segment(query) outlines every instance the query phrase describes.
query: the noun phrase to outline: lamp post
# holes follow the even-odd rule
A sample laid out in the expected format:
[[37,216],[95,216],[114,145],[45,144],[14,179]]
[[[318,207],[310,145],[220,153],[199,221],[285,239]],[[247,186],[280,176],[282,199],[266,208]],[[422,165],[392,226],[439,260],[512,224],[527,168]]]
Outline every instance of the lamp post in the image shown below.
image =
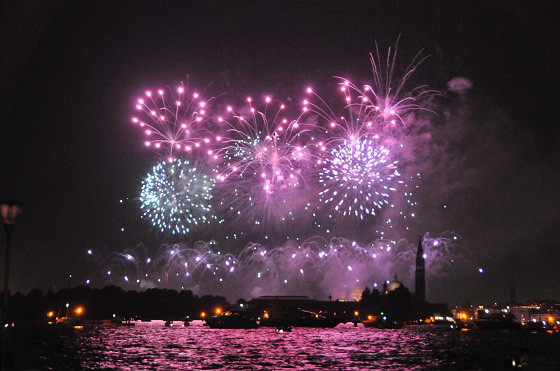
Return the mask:
[[[9,289],[9,277],[10,259],[11,239],[14,228],[14,224],[22,209],[23,203],[11,200],[4,200],[0,202],[0,211],[3,221],[6,234],[5,266],[4,271],[4,284],[3,299],[2,322],[2,332],[6,331],[6,327],[8,326],[8,311]],[[2,368],[5,369],[6,361],[6,334],[2,333]]]
[[4,273],[3,311],[2,320],[2,324],[4,327],[7,323],[8,302],[9,294],[9,273],[10,263],[11,239],[14,228],[14,224],[22,209],[24,203],[10,200],[5,200],[0,203],[0,210],[3,220],[6,236],[5,266]]

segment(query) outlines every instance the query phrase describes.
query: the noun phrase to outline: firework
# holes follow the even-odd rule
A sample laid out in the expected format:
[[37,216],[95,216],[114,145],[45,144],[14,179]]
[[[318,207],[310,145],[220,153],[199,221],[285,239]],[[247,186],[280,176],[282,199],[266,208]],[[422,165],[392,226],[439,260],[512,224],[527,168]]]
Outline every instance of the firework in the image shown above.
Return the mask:
[[[106,277],[126,286],[189,288],[196,292],[243,296],[304,294],[352,299],[366,286],[376,288],[396,273],[406,280],[412,278],[416,247],[402,238],[415,214],[417,182],[421,175],[413,167],[412,151],[403,148],[408,145],[415,112],[429,111],[424,102],[437,93],[424,85],[413,86],[412,76],[426,58],[420,53],[400,72],[397,63],[397,48],[390,48],[382,59],[378,46],[370,56],[373,75],[368,84],[356,84],[345,78],[338,78],[337,96],[324,99],[309,86],[297,114],[270,96],[254,99],[249,96],[241,107],[228,106],[222,115],[208,113],[209,101],[182,85],[175,89],[148,91],[135,103],[139,115],[131,120],[145,131],[147,147],[166,150],[167,162],[158,163],[143,181],[140,200],[143,216],[161,231],[184,235],[196,228],[214,221],[222,243],[243,238],[250,242],[260,231],[268,245],[251,242],[239,251],[231,246],[225,252],[217,241],[163,245],[156,253],[142,253],[138,248],[112,255],[106,267]],[[456,234],[434,238],[426,234],[423,238],[427,272],[432,277],[448,274],[456,263],[463,263],[463,250]],[[348,238],[307,237],[314,235],[331,236],[341,231],[347,237],[352,226],[358,238],[371,240],[373,232],[380,238],[363,245]]]
[[[373,124],[377,122],[378,114],[370,109],[368,103],[363,100],[352,100],[352,96],[348,93],[349,81],[339,83],[343,92],[342,110],[330,105],[318,94],[314,92],[311,88],[307,88],[306,92],[311,98],[303,100],[303,111],[310,121],[310,116],[315,115],[319,117],[321,122],[316,125],[322,129],[317,130],[318,139],[314,148],[318,158],[328,152],[328,149],[338,145],[345,140],[355,140],[360,138],[365,135],[379,137],[374,129],[378,128]],[[340,114],[334,113],[341,110]],[[321,163],[320,159],[317,163]]]
[[354,141],[345,141],[340,145],[331,150],[324,163],[319,175],[323,189],[320,193],[321,199],[324,203],[331,204],[335,210],[340,212],[344,215],[352,215],[361,219],[366,215],[375,215],[375,210],[380,209],[387,203],[391,192],[395,192],[397,184],[402,183],[397,167],[398,161],[391,161],[389,150],[379,145],[371,139],[362,138]]
[[298,162],[307,159],[305,134],[310,130],[309,126],[298,121],[300,117],[293,119],[288,118],[285,104],[275,101],[267,95],[264,106],[260,111],[255,107],[252,98],[247,97],[247,105],[238,112],[228,105],[228,114],[217,119],[227,128],[227,138],[223,140],[224,144],[218,152],[227,160],[225,168],[220,177],[221,181],[231,177],[240,177],[256,168],[261,169],[259,176],[264,184],[285,183],[290,183],[295,176]]
[[228,214],[253,226],[269,227],[294,218],[298,214],[310,206],[306,196],[308,185],[306,175],[311,165],[311,154],[308,150],[308,134],[311,128],[295,119],[289,119],[286,113],[286,107],[283,103],[274,101],[267,95],[264,107],[259,111],[253,104],[251,98],[247,98],[247,105],[237,113],[229,106],[226,118],[220,117],[219,121],[226,128],[227,134],[223,141],[223,146],[216,151],[216,155],[223,158],[222,170],[217,177],[221,189],[225,195],[221,202],[221,206]]
[[399,128],[405,128],[405,116],[414,111],[430,111],[427,107],[421,103],[430,97],[439,94],[437,91],[428,89],[427,85],[420,85],[409,88],[411,78],[419,66],[428,58],[421,51],[414,57],[401,74],[396,73],[396,67],[398,43],[394,48],[388,48],[387,56],[384,62],[376,43],[376,52],[370,54],[370,59],[373,76],[372,84],[365,84],[362,88],[345,78],[340,78],[340,91],[344,94],[344,99],[351,111],[357,112],[358,122],[370,128],[374,128],[380,131],[389,131],[393,133]]
[[339,90],[342,94],[343,114],[337,114],[338,109],[332,107],[310,87],[305,90],[309,97],[303,101],[303,112],[315,114],[324,121],[322,135],[324,139],[318,148],[325,153],[327,144],[338,145],[340,141],[357,139],[365,135],[369,136],[394,139],[404,132],[406,128],[406,116],[415,111],[430,111],[423,103],[429,98],[440,93],[430,89],[425,85],[420,85],[409,88],[411,78],[427,57],[423,55],[422,51],[417,54],[400,75],[396,71],[398,40],[395,49],[389,48],[384,61],[376,43],[376,53],[370,53],[370,59],[373,75],[373,81],[360,87],[349,79],[339,77]]
[[208,223],[216,217],[212,214],[211,202],[215,179],[211,176],[206,174],[202,169],[189,161],[180,159],[171,163],[161,162],[154,166],[152,170],[143,181],[140,198],[141,208],[144,212],[143,216],[149,219],[153,225],[162,231],[169,231],[174,234],[184,234],[189,233],[192,227]]
[[165,150],[169,161],[173,161],[177,153],[190,153],[208,144],[214,139],[209,129],[210,119],[207,111],[209,102],[213,99],[206,100],[202,98],[200,93],[182,84],[175,89],[159,89],[155,91],[149,90],[145,91],[144,95],[136,100],[135,107],[139,115],[132,117],[132,123],[142,128],[146,137],[144,143],[146,147]]
[[389,47],[385,63],[384,64],[376,43],[376,54],[370,53],[370,59],[373,75],[373,84],[364,86],[363,92],[353,86],[354,91],[360,94],[359,99],[365,102],[369,102],[369,107],[371,110],[379,113],[380,123],[394,125],[399,124],[404,125],[404,115],[416,110],[428,110],[424,105],[420,104],[422,100],[439,93],[437,91],[428,89],[426,85],[422,85],[416,86],[411,89],[407,89],[410,79],[417,69],[428,57],[420,51],[413,59],[399,76],[395,78],[395,66],[397,58],[398,40],[393,50]]
[[[316,237],[299,243],[290,243],[271,248],[257,243],[249,244],[237,254],[225,253],[216,241],[199,241],[192,245],[183,244],[163,245],[152,254],[144,246],[128,249],[120,253],[109,253],[105,267],[108,272],[105,276],[106,281],[126,287],[160,287],[190,289],[196,292],[222,294],[232,298],[255,296],[266,293],[272,295],[306,294],[325,298],[330,294],[337,298],[358,299],[364,287],[381,288],[382,284],[396,273],[407,282],[414,278],[414,263],[416,258],[417,246],[404,240],[399,241],[380,239],[364,244],[345,238],[333,238],[328,240]],[[447,233],[439,237],[424,236],[424,255],[428,279],[448,276],[457,265],[463,265],[470,260],[459,236],[453,233]]]
[[452,273],[457,263],[463,264],[467,263],[472,266],[476,263],[476,259],[469,250],[465,248],[459,235],[453,232],[446,232],[435,238],[428,233],[423,236],[424,257],[426,261],[426,269],[432,276],[444,276]]

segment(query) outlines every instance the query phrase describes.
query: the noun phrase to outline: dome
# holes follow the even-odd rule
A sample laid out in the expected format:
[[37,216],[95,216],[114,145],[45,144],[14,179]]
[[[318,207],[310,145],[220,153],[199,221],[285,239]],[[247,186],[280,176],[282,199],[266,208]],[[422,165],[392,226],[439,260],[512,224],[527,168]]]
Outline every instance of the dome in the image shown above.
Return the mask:
[[402,282],[399,281],[397,275],[395,274],[393,281],[389,283],[388,287],[387,288],[388,292],[393,291],[401,287],[402,287]]

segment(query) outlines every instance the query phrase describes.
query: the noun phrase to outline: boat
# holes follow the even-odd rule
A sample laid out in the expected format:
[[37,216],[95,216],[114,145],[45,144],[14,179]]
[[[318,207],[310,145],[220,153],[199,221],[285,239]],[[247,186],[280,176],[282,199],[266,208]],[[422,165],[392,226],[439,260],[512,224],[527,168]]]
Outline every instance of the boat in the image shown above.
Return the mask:
[[292,327],[290,326],[280,326],[276,328],[276,333],[292,332]]
[[78,319],[70,317],[57,317],[54,322],[50,322],[58,326],[67,326],[71,327],[82,326],[82,322]]
[[367,320],[362,321],[362,323],[366,328],[389,329],[400,329],[403,327],[403,323],[399,321],[390,319],[385,316],[379,317],[373,316]]
[[205,321],[207,325],[211,328],[216,329],[254,329],[259,327],[256,321],[247,317],[244,313],[237,311],[227,311],[222,314],[208,318]]
[[361,323],[367,328],[388,329],[400,329],[404,326],[401,322],[395,321],[384,321],[378,322],[380,321],[374,322],[366,321]]
[[259,325],[265,327],[274,327],[278,328],[289,327],[326,328],[333,328],[341,322],[338,318],[327,316],[323,314],[298,308],[297,310],[280,310],[276,309],[264,311],[263,317],[261,319]]
[[521,330],[521,324],[515,321],[513,316],[502,314],[495,314],[493,315],[478,319],[473,321],[474,326],[479,330],[497,330],[501,331],[506,330]]
[[522,325],[522,329],[525,331],[533,333],[559,333],[559,327],[549,322],[541,321],[532,321],[526,323]]
[[451,317],[436,316],[423,321],[415,321],[406,323],[403,327],[408,329],[420,331],[441,331],[457,329],[460,325],[463,329],[463,324],[457,324],[455,320]]
[[122,321],[120,320],[113,319],[109,320],[103,320],[103,325],[107,327],[118,327],[122,326]]
[[107,327],[112,327],[135,326],[135,323],[130,320],[123,320],[119,318],[115,317],[109,320],[103,320],[103,325]]
[[65,315],[61,316],[61,307],[59,307],[58,314],[54,317],[54,311],[50,311],[46,314],[48,319],[47,323],[53,325],[74,327],[78,327],[82,326],[82,321],[81,317],[83,313],[84,309],[82,306],[77,306],[73,311],[74,316],[70,316],[70,312],[69,310],[70,304],[66,303]]

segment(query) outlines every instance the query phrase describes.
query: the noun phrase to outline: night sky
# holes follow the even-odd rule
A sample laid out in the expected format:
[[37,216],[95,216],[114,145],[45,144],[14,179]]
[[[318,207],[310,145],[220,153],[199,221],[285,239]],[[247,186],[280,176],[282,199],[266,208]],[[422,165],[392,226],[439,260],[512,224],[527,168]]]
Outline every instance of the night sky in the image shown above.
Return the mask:
[[[415,78],[445,93],[447,82],[454,77],[467,77],[474,85],[462,99],[450,94],[441,97],[433,128],[433,139],[422,167],[424,177],[420,233],[453,230],[461,234],[465,244],[487,272],[483,275],[461,272],[465,285],[446,287],[444,278],[428,298],[453,302],[507,300],[510,286],[515,285],[519,299],[560,298],[560,170],[557,103],[559,70],[556,19],[559,8],[551,2],[422,2],[423,6],[398,1],[353,3],[261,2],[95,2],[75,1],[62,3],[31,1],[3,6],[0,37],[2,62],[0,148],[0,197],[22,200],[26,208],[15,229],[12,262],[12,290],[60,288],[68,284],[68,274],[78,275],[85,265],[85,250],[118,251],[141,242],[155,246],[167,239],[141,220],[136,198],[141,180],[153,163],[154,154],[142,146],[142,134],[129,124],[134,100],[147,87],[189,80],[211,91],[240,95],[266,93],[289,97],[311,83],[327,92],[335,84],[331,76],[338,75],[367,80],[371,75],[368,56],[377,41],[383,49],[395,43],[400,34],[399,55],[406,63],[422,48],[430,56]],[[444,119],[448,114],[458,118],[451,124]],[[444,212],[439,206],[450,205]]]

